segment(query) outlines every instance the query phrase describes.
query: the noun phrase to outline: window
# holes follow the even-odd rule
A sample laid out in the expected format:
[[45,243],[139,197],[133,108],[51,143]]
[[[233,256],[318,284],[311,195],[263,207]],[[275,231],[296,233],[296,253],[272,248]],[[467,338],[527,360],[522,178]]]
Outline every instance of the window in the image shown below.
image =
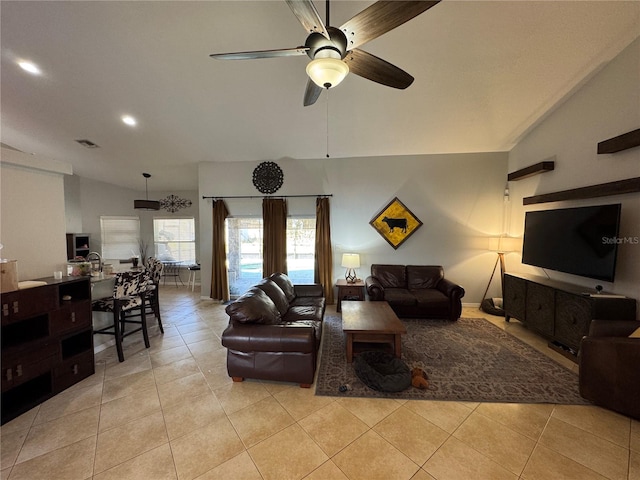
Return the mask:
[[139,255],[140,251],[140,221],[138,217],[123,217],[101,216],[100,219],[101,227],[102,249],[102,259],[115,259],[122,260],[129,259],[135,255]]
[[262,278],[263,250],[263,218],[247,217],[226,218],[226,241],[227,261],[230,295],[236,297],[243,293]]
[[[263,264],[263,218],[249,217],[226,218],[226,237],[227,263],[230,293],[233,298],[242,294],[249,288],[257,283],[263,276],[262,268]],[[315,233],[315,217],[289,217],[287,221],[287,262],[288,274],[294,283],[312,283],[314,279]]]
[[314,279],[315,245],[315,228],[316,222],[315,217],[291,217],[287,219],[287,261],[288,275],[294,284],[304,284],[313,283]]
[[195,222],[194,218],[154,218],[154,241],[156,258],[162,261],[178,261],[187,264],[191,264],[196,263],[195,228]]

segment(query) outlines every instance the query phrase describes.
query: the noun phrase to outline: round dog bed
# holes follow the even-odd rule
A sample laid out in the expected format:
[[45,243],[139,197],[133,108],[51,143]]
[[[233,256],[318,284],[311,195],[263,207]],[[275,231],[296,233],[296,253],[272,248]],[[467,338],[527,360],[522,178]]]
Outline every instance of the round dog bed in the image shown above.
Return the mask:
[[481,303],[481,309],[485,312],[495,316],[505,316],[505,313],[503,309],[495,305],[492,298],[485,298]]
[[363,352],[355,357],[354,364],[354,368],[357,375],[362,382],[369,387],[375,390],[387,392],[398,392],[407,389],[411,384],[411,373],[409,367],[400,359],[388,353],[376,351]]

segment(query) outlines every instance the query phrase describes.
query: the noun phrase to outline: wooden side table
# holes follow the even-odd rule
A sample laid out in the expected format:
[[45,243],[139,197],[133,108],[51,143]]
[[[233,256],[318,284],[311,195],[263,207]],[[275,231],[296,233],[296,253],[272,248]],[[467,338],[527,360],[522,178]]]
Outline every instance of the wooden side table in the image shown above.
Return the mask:
[[357,281],[354,283],[348,283],[344,278],[335,282],[338,289],[337,304],[336,311],[341,313],[341,306],[342,300],[365,301],[365,285],[363,281]]

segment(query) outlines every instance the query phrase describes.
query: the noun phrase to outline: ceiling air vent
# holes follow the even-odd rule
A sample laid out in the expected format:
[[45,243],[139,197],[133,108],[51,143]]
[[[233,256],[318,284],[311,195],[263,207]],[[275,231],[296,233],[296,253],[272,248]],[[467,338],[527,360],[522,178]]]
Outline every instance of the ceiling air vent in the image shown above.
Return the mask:
[[99,148],[99,145],[98,145],[87,139],[81,139],[79,140],[74,140],[78,143],[83,146],[87,148]]

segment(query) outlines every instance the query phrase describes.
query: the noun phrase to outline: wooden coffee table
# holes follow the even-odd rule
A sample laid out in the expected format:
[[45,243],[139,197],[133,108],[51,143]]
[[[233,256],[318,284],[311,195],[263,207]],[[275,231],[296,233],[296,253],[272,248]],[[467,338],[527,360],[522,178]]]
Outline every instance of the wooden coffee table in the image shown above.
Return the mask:
[[386,301],[342,301],[342,316],[343,330],[346,335],[346,350],[347,362],[353,362],[354,344],[362,343],[390,344],[396,357],[401,358],[401,335],[406,334],[406,329]]

